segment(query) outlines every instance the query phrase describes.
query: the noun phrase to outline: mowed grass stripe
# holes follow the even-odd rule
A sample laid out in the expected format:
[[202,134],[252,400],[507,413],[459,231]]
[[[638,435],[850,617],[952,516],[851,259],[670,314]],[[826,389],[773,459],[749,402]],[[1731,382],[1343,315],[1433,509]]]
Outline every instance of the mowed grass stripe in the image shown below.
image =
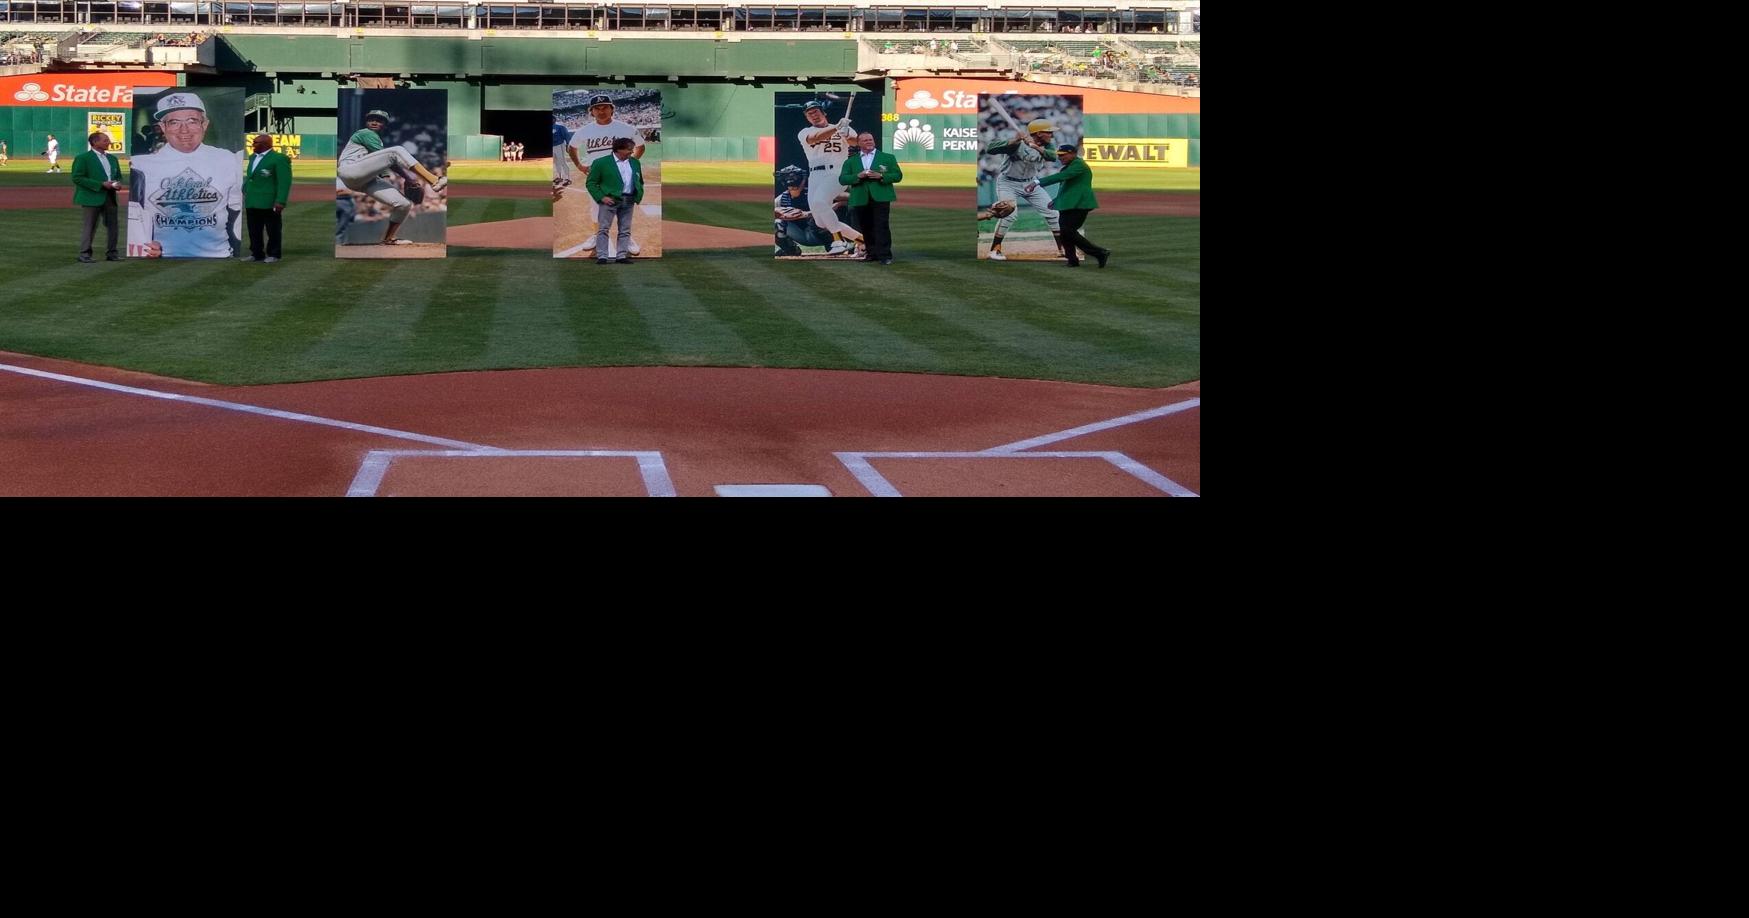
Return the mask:
[[838,271],[846,267],[872,271],[876,268],[862,264],[845,266],[773,261],[743,262],[722,265],[719,269],[734,280],[734,285],[783,291],[772,301],[797,322],[807,325],[814,333],[829,340],[858,363],[872,368],[929,371],[942,366],[942,356],[923,340],[905,334],[901,329],[873,320],[857,311],[858,297],[847,294],[834,275],[810,276],[807,271]]
[[[424,308],[414,319],[411,328],[399,340],[405,341],[404,356],[415,365],[438,357],[458,368],[475,369],[490,365],[484,359],[498,308],[497,294],[505,275],[515,273],[521,266],[516,260],[492,256],[496,250],[452,247],[448,259],[427,261],[401,261],[397,266],[410,283],[416,282],[426,289]],[[384,296],[400,300],[401,289],[389,284]]]
[[517,256],[514,266],[501,272],[495,298],[498,304],[485,355],[487,362],[494,365],[549,366],[572,366],[581,356],[573,334],[574,327],[565,313],[568,307],[558,292],[563,285],[578,280],[571,275],[576,265],[560,265],[557,260],[542,252]]
[[[831,334],[823,333],[813,323],[801,321],[785,305],[797,303],[806,288],[770,273],[763,273],[739,259],[731,265],[700,261],[689,266],[689,274],[711,291],[700,300],[710,313],[734,328],[747,343],[756,360],[763,365],[799,367],[816,366],[823,362],[852,367],[865,365],[854,352],[866,342],[856,342],[850,350],[840,347]],[[844,311],[840,307],[810,296],[800,309],[828,327],[836,323]],[[766,283],[747,283],[747,277],[766,277]]]
[[599,268],[592,260],[547,258],[552,263],[555,279],[554,284],[573,347],[583,365],[660,365],[664,353],[649,325],[638,311],[622,304],[612,304],[602,295],[601,286],[603,281],[586,272]]
[[[318,372],[338,375],[361,360],[392,363],[417,344],[418,326],[433,303],[442,300],[440,291],[453,276],[455,265],[447,260],[394,260],[372,263],[368,270],[376,282],[336,302],[328,312],[333,324],[304,350],[301,357]],[[348,269],[364,265],[350,259],[336,266]]]
[[676,274],[676,268],[661,258],[628,265],[588,265],[591,272],[585,282],[599,294],[601,310],[632,309],[640,316],[663,355],[663,361],[675,365],[756,365],[749,347],[733,327],[714,316],[692,291],[690,283]]

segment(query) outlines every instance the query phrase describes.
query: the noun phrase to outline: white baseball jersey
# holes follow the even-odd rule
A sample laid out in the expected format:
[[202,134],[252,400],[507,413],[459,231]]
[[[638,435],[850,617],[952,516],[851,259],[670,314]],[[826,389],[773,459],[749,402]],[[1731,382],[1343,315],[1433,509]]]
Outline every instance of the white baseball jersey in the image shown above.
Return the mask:
[[46,152],[47,158],[51,161],[58,159],[59,147],[58,140],[51,139],[47,141]]
[[[809,137],[833,126],[829,124],[825,127],[808,126],[798,133],[798,141],[804,149],[811,171],[823,171],[816,168],[825,165],[829,174],[828,183],[836,185],[838,171],[855,144],[856,133],[851,129],[839,128],[826,139],[815,143],[809,143]],[[821,183],[810,180],[810,188]]]
[[182,153],[167,144],[156,153],[133,157],[131,182],[138,192],[129,199],[129,245],[159,241],[163,257],[229,257],[235,253],[232,242],[238,235],[238,223],[242,210],[242,168],[238,154],[204,144],[191,153]]
[[611,153],[613,142],[619,138],[629,138],[636,144],[644,144],[638,129],[616,117],[605,126],[590,118],[572,134],[569,143],[577,152],[581,163],[586,167],[601,156]]

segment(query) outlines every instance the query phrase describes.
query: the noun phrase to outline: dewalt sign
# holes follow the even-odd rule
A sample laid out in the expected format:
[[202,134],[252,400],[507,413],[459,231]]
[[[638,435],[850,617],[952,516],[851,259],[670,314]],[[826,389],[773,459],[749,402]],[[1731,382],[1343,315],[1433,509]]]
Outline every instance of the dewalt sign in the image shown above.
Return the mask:
[[1147,168],[1188,168],[1190,141],[1181,138],[1087,138],[1083,140],[1081,156],[1092,166]]

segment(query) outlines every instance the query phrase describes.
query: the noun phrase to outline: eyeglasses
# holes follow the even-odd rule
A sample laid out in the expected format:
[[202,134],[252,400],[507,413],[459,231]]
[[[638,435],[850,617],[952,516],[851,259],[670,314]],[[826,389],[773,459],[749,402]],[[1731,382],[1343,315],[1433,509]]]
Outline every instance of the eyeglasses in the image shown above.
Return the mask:
[[161,122],[164,127],[172,129],[178,129],[188,127],[201,126],[206,123],[204,119],[174,119]]

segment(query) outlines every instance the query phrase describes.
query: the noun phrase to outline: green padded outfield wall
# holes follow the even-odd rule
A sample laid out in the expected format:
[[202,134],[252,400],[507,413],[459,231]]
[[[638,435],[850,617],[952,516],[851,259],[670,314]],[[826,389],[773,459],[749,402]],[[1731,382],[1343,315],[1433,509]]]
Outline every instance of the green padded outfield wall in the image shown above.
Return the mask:
[[[131,133],[133,126],[129,109],[106,107],[0,107],[0,138],[8,143],[9,171],[23,172],[33,165],[36,171],[46,171],[47,163],[43,154],[48,134],[54,134],[60,145],[60,165],[64,174],[70,170],[72,157],[86,150],[89,122],[87,116],[89,112],[109,112],[124,113],[124,128]],[[71,180],[67,202],[71,202]]]

